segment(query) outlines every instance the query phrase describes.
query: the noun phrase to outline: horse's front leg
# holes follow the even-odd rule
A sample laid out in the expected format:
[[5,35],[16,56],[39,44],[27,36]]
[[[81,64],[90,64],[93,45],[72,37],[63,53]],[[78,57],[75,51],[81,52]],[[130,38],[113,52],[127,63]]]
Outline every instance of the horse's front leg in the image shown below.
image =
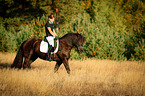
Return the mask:
[[57,72],[59,68],[62,63],[62,61],[57,61],[56,66],[55,64],[54,72]]
[[66,57],[63,59],[63,63],[68,74],[70,74],[70,70],[67,58]]

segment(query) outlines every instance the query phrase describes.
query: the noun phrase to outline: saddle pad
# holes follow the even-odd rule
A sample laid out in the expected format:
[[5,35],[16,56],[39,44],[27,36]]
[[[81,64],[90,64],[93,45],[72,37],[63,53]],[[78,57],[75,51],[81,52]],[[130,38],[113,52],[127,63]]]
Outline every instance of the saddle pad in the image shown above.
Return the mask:
[[49,52],[48,51],[48,43],[43,40],[42,40],[40,44],[40,52],[45,53]]
[[[40,52],[45,53],[49,52],[48,51],[48,43],[43,40],[42,40],[40,44]],[[57,42],[57,45],[55,50],[53,50],[55,51],[50,53],[53,54],[54,54],[58,52],[59,46],[59,40],[55,41]]]

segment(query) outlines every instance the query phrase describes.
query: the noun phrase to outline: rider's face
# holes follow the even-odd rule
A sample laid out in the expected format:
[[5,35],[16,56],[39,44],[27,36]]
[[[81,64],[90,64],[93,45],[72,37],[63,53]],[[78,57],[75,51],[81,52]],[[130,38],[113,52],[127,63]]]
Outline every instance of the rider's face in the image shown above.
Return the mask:
[[50,22],[54,22],[54,18],[52,19],[49,18]]

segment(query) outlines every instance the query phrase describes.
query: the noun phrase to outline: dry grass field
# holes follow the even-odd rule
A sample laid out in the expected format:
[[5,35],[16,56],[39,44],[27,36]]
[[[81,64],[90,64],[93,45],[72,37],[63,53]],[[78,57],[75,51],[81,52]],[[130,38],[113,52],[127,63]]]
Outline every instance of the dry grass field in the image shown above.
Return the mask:
[[128,61],[123,61],[99,60],[92,59],[82,60],[70,60],[69,62],[71,71],[71,75],[68,75],[63,65],[60,68],[57,73],[54,73],[53,68],[54,70],[55,62],[50,62],[39,59],[37,60],[31,65],[32,69],[24,69],[26,70],[20,69],[21,70],[15,69],[11,69],[10,66],[11,65],[16,54],[12,53],[0,53],[0,96],[91,96],[141,96],[145,96],[145,62],[141,62],[135,61],[134,62]]

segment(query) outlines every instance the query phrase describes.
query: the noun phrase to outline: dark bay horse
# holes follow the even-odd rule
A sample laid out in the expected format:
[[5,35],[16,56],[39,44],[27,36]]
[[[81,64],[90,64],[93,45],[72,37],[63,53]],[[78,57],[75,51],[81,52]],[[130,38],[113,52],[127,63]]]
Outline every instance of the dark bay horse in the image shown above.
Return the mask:
[[[84,45],[85,39],[82,34],[76,33],[69,33],[65,35],[59,39],[59,48],[58,52],[53,55],[51,55],[52,61],[56,61],[57,62],[54,69],[55,73],[59,68],[62,63],[63,63],[68,74],[70,73],[70,69],[69,67],[68,60],[70,57],[70,52],[73,47],[75,47],[79,53],[82,53],[84,50],[83,43]],[[35,61],[38,57],[44,60],[45,60],[45,54],[47,53],[44,53],[40,52],[39,47],[40,49],[40,44],[42,40],[37,38],[31,38],[27,40],[22,43],[16,56],[12,65],[11,64],[11,68],[31,68],[30,65],[31,63]]]

